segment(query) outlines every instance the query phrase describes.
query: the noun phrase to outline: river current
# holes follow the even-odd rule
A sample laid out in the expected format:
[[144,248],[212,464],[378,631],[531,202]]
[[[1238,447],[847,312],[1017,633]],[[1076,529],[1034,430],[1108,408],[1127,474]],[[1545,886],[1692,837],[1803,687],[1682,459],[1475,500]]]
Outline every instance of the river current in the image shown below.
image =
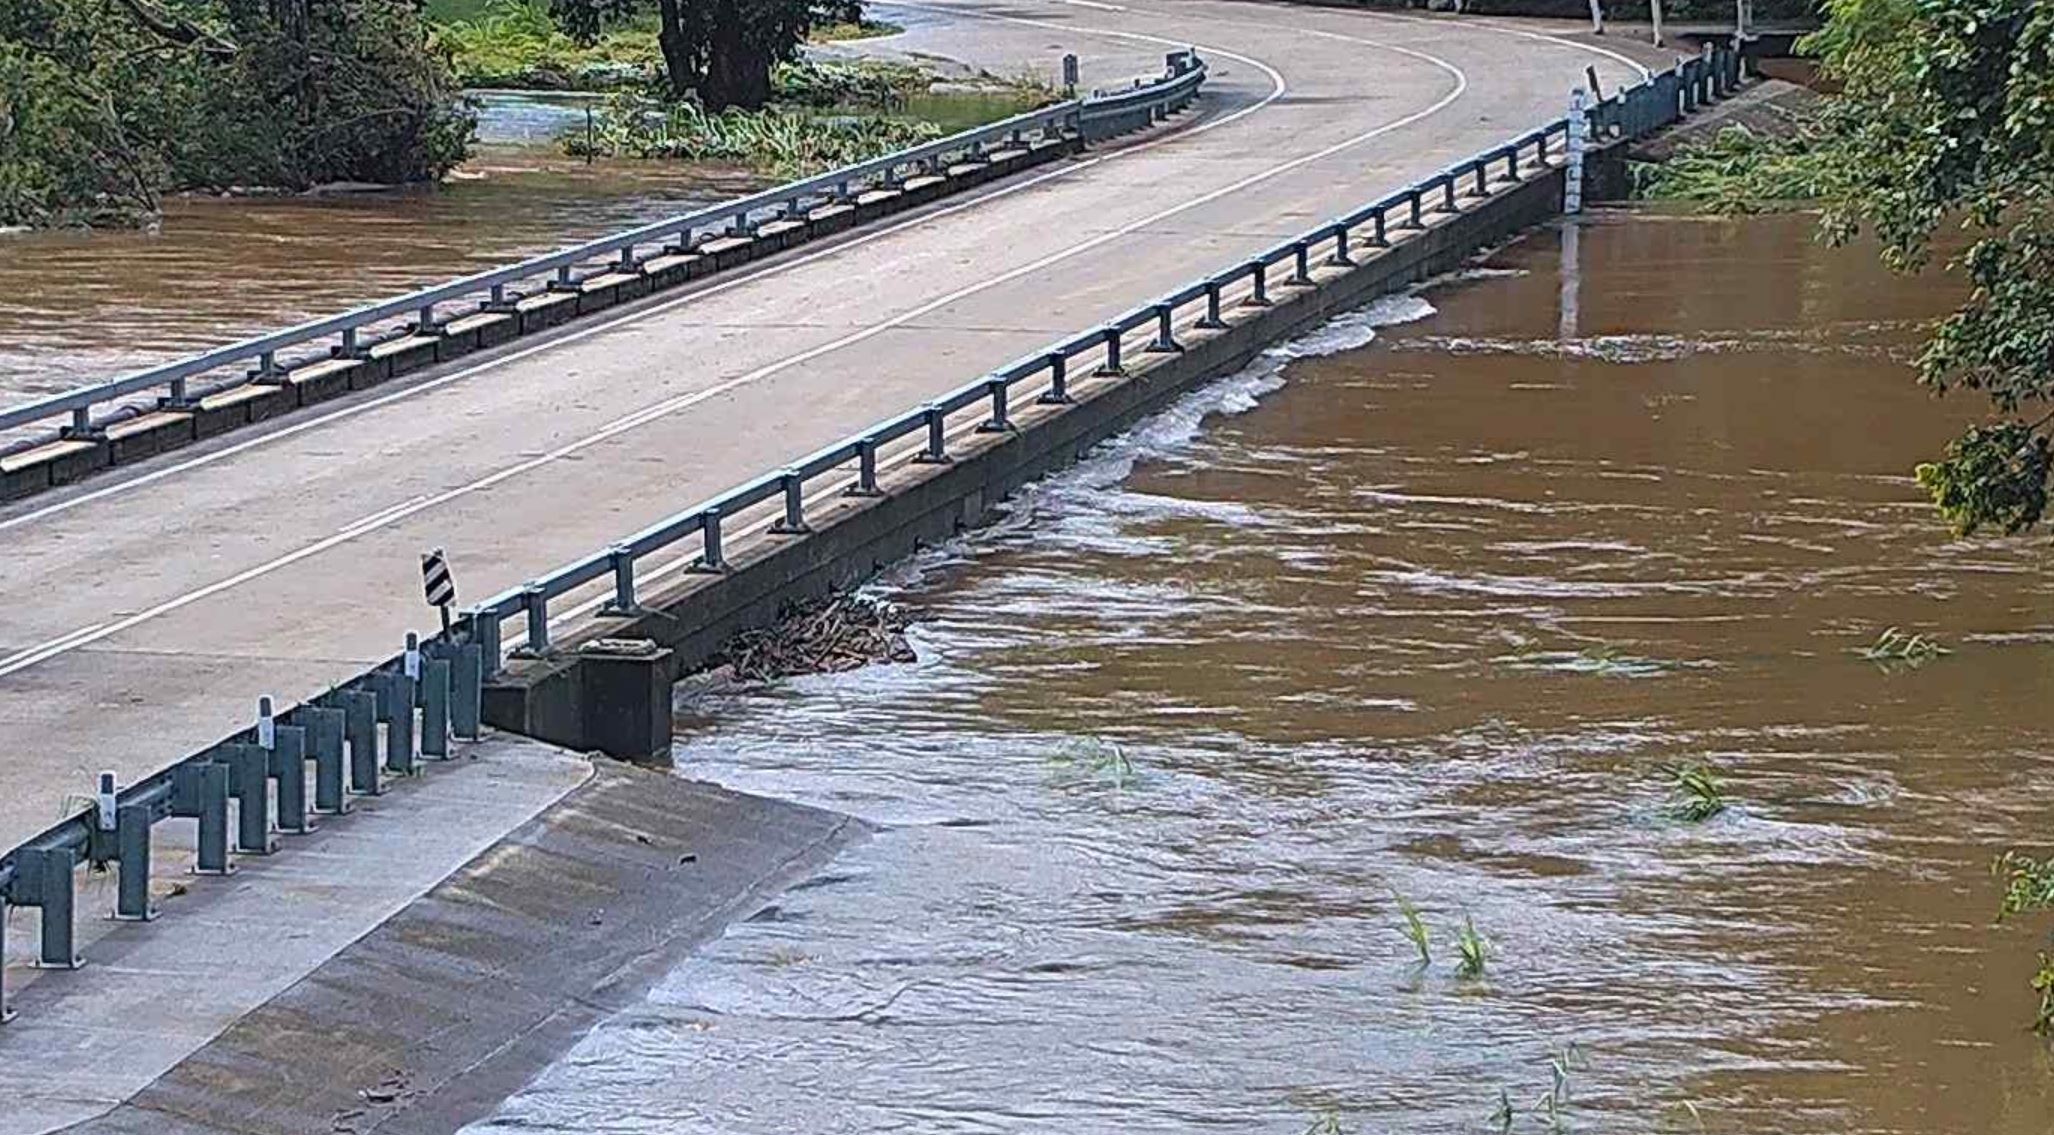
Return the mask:
[[[1949,291],[1887,275],[1868,251],[1817,246],[1803,216],[1730,221],[1617,212],[1513,244],[1463,276],[1354,314],[1201,393],[1012,503],[1005,522],[926,555],[876,587],[919,613],[916,663],[706,697],[684,706],[678,773],[846,811],[877,825],[873,837],[670,974],[640,1008],[602,1027],[475,1132],[1304,1132],[1651,1131],[2040,1135],[2054,1127],[2054,1059],[2029,1030],[2038,924],[1995,926],[1994,853],[2045,842],[2050,571],[2043,537],[1953,542],[1907,475],[1978,407],[1930,401],[1904,365]],[[1857,653],[1890,626],[1931,635],[1953,652],[1916,669],[1882,667]],[[1673,766],[1714,769],[1729,807],[1701,824],[1674,815]],[[1488,944],[1481,977],[1459,974],[1457,938],[1466,923]],[[1405,903],[1422,912],[1430,962],[1403,933]]]

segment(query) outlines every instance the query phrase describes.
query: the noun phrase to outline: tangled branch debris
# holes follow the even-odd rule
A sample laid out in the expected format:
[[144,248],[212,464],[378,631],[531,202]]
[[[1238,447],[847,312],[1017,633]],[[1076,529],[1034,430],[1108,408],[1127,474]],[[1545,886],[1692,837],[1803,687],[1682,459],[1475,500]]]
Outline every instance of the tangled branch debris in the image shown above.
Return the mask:
[[896,606],[853,595],[837,595],[824,600],[809,601],[787,607],[776,626],[739,633],[727,645],[715,664],[728,666],[733,681],[758,682],[808,674],[843,672],[874,663],[902,663],[916,660],[903,632],[912,618]]

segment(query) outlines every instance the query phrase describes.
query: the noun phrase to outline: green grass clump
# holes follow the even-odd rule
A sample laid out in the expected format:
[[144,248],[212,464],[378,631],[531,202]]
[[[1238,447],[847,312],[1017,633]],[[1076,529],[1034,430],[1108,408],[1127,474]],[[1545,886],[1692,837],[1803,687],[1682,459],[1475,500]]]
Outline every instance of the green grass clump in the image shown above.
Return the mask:
[[1431,933],[1419,909],[1409,900],[1401,894],[1394,892],[1393,896],[1400,912],[1403,922],[1402,930],[1406,937],[1413,945],[1419,956],[1419,964],[1423,967],[1431,964]]
[[1463,926],[1457,936],[1458,962],[1456,974],[1465,980],[1476,980],[1483,977],[1489,956],[1489,945],[1475,927],[1472,918],[1465,913]]
[[1722,782],[1713,769],[1704,765],[1684,765],[1671,768],[1672,794],[1668,812],[1673,818],[1691,823],[1701,823],[1721,814],[1728,806]]

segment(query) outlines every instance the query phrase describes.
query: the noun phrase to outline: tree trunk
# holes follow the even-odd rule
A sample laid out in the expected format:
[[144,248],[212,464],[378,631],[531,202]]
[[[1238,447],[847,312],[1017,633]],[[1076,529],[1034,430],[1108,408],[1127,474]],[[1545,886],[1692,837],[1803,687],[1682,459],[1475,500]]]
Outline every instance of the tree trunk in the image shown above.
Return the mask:
[[699,89],[700,100],[705,109],[716,112],[732,107],[753,110],[761,107],[770,99],[772,58],[744,35],[737,19],[716,20],[710,36],[706,73]]
[[682,99],[699,83],[700,79],[691,40],[684,27],[681,5],[684,0],[658,0],[660,18],[659,45],[664,59],[666,80],[672,96]]

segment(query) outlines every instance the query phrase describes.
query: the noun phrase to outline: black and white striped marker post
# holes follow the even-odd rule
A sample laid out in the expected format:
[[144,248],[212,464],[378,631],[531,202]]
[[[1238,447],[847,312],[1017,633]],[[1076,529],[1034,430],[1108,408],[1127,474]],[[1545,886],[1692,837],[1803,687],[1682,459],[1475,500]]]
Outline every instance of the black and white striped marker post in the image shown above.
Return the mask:
[[438,548],[421,556],[421,562],[424,585],[424,593],[427,603],[438,608],[445,636],[449,632],[451,623],[451,609],[457,595],[444,550]]

